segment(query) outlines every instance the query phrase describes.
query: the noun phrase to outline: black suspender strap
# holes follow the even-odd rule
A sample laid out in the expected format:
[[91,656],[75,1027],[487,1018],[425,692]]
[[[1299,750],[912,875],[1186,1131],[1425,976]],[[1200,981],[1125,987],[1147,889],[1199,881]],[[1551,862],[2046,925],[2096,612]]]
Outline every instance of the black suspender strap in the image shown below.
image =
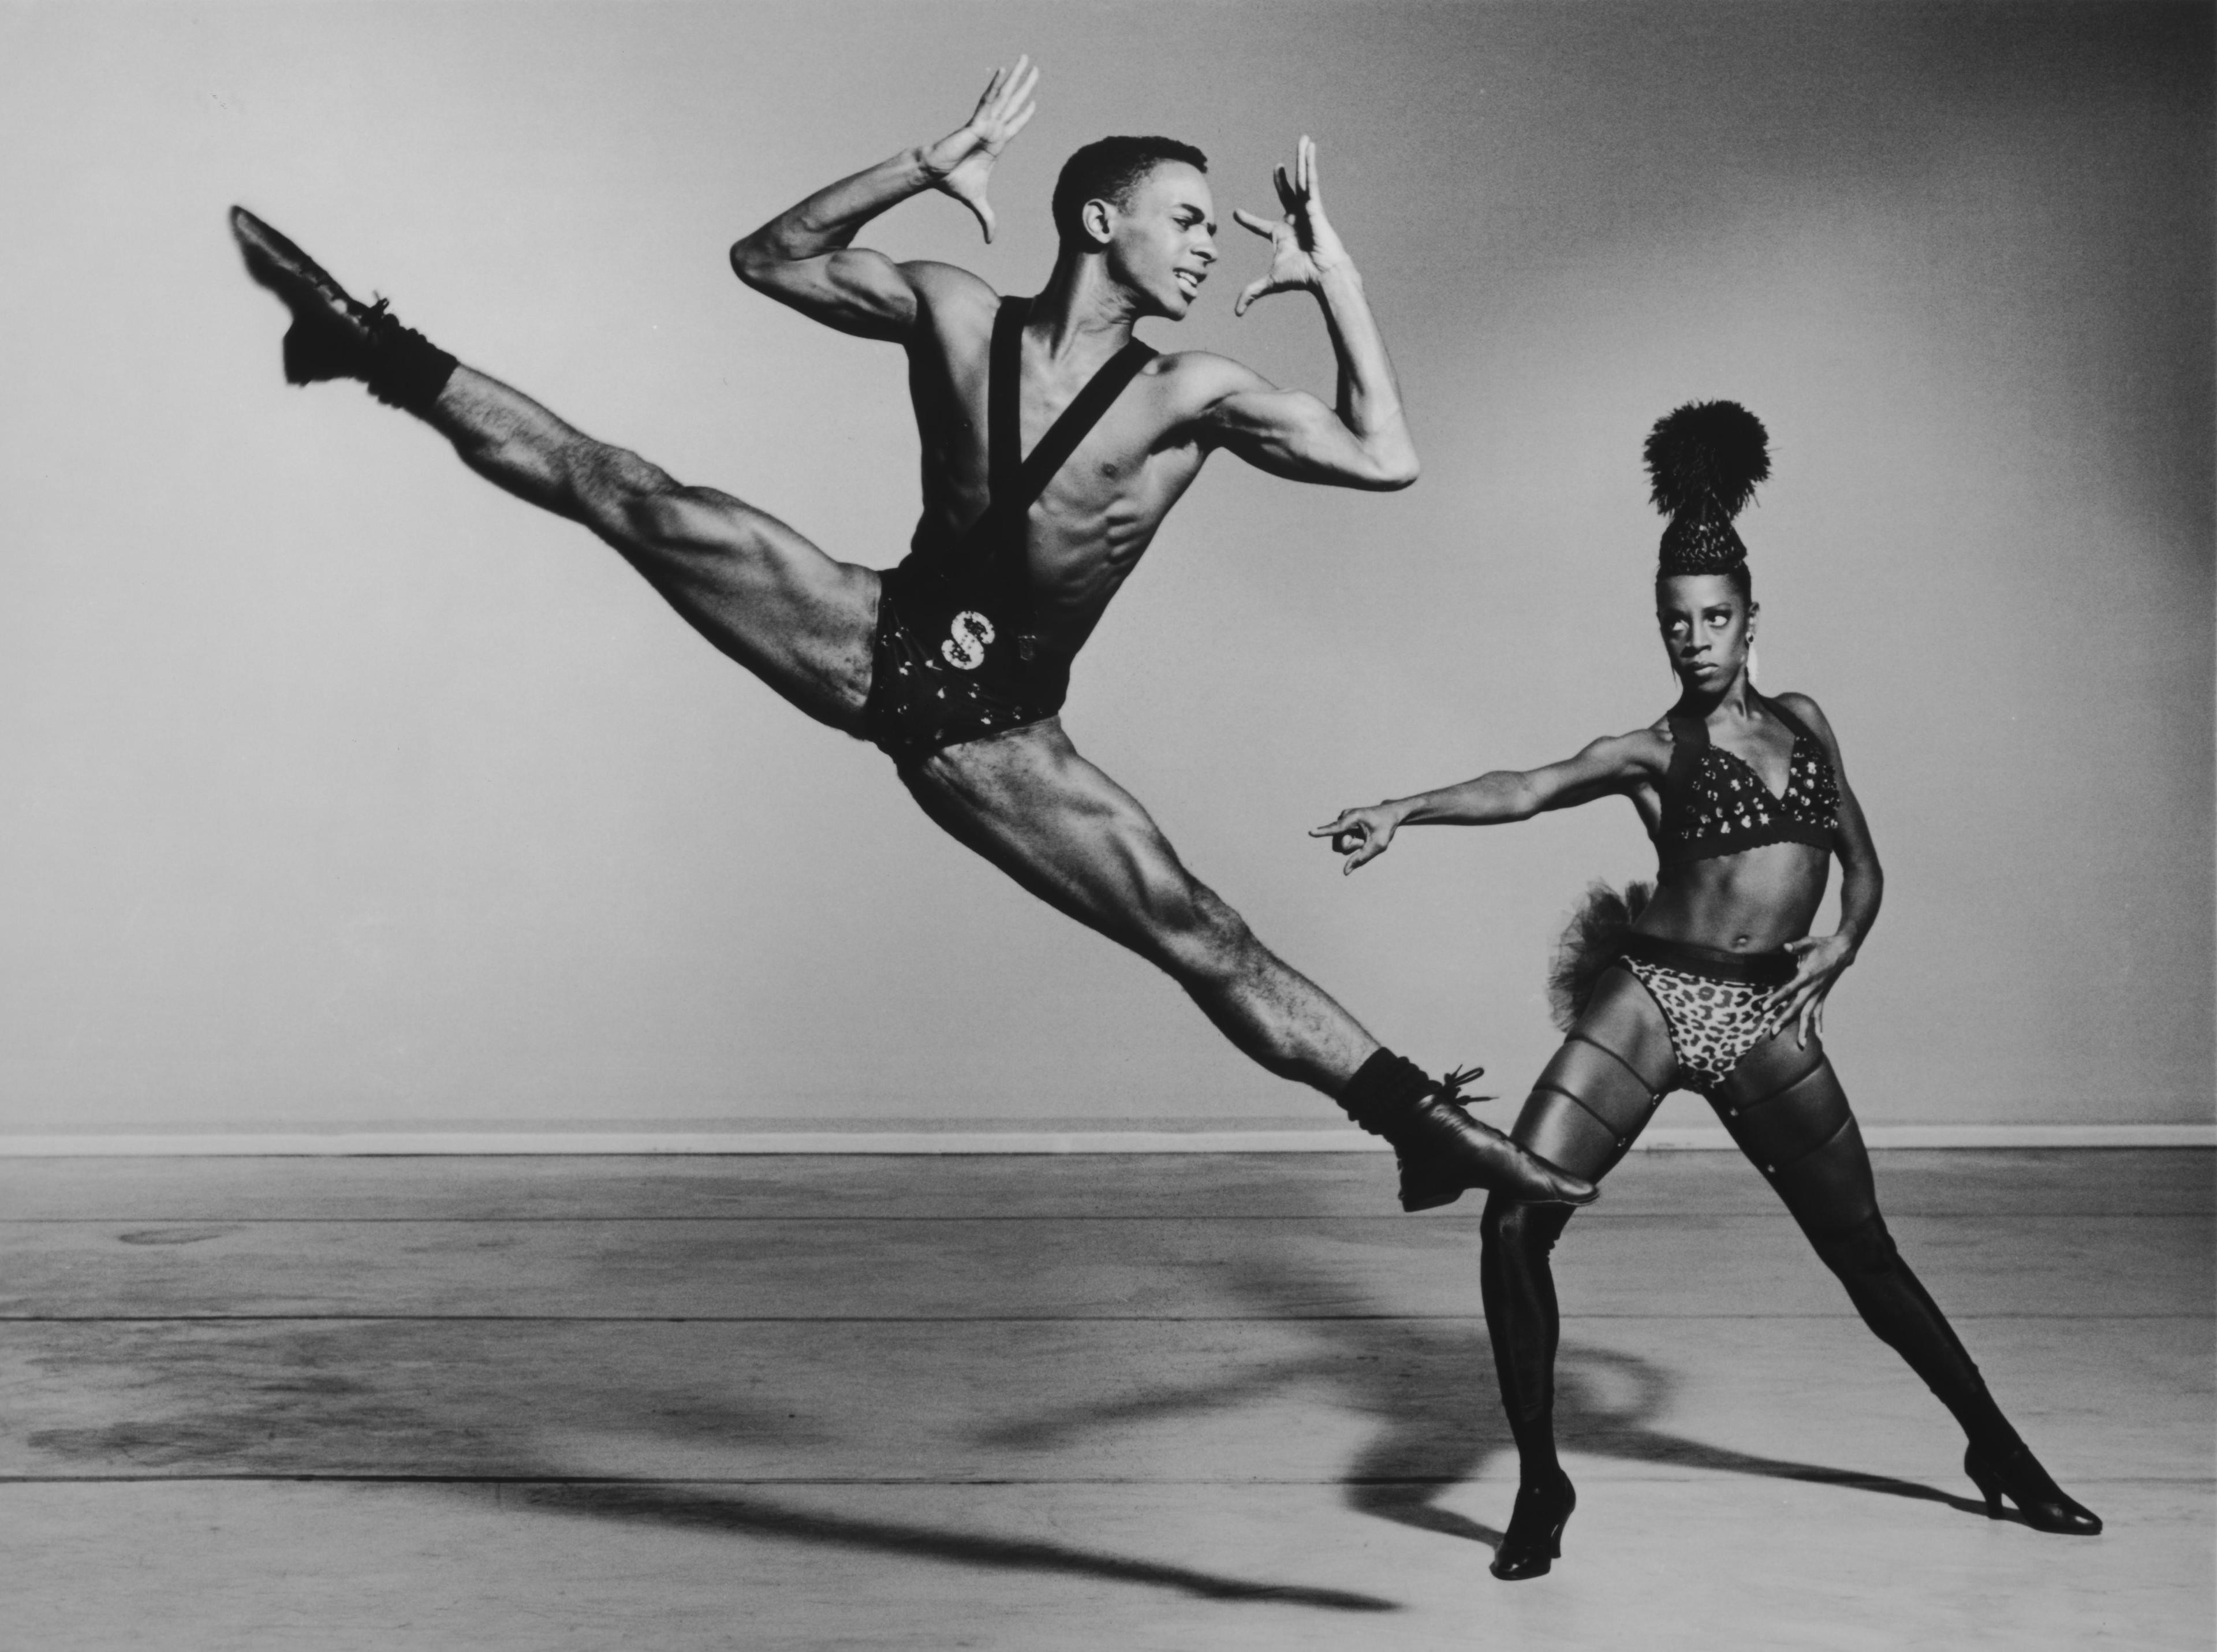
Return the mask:
[[1021,458],[1021,336],[1033,305],[1029,299],[1004,298],[995,317],[990,350],[988,393],[988,514],[1015,493]]
[[1124,389],[1157,353],[1136,339],[1130,342],[1086,383],[1022,464],[1008,508],[1017,513],[1027,511]]
[[972,537],[1004,594],[1005,619],[1016,627],[1019,658],[1033,657],[1032,605],[1024,522],[1031,506],[1125,388],[1158,352],[1133,338],[1083,387],[1027,457],[1021,454],[1021,337],[1034,301],[1029,299],[1005,298],[997,312],[990,351],[987,421],[989,505],[972,530]]

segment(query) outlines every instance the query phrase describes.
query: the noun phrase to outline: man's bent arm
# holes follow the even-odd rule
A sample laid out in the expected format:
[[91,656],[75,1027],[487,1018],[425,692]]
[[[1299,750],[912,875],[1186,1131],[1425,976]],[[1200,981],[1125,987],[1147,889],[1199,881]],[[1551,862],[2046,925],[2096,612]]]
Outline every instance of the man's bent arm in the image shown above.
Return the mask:
[[1020,58],[1013,71],[997,71],[968,122],[936,143],[906,150],[874,166],[820,189],[734,244],[730,253],[733,270],[744,283],[825,324],[860,336],[898,341],[906,337],[917,315],[917,293],[906,269],[880,253],[850,245],[863,224],[895,204],[927,189],[942,189],[969,207],[991,239],[994,218],[985,191],[993,161],[1034,110],[1029,96],[1038,75]]
[[1380,490],[1404,488],[1417,480],[1419,467],[1391,362],[1363,292],[1360,275],[1349,262],[1322,274],[1318,288],[1339,368],[1337,405],[1333,409],[1309,393],[1280,389],[1244,368],[1238,370],[1244,381],[1208,407],[1202,422],[1216,442],[1259,467],[1293,480]]
[[1275,226],[1243,211],[1234,214],[1243,226],[1272,240],[1271,268],[1238,296],[1234,313],[1242,313],[1257,299],[1281,290],[1313,292],[1323,308],[1336,358],[1338,383],[1336,410],[1327,410],[1313,396],[1277,390],[1256,375],[1212,405],[1204,421],[1220,442],[1265,469],[1295,479],[1381,489],[1405,487],[1417,478],[1418,463],[1393,367],[1356,269],[1325,215],[1317,182],[1314,145],[1304,137],[1293,176],[1279,168],[1275,183],[1287,216]]
[[1337,415],[1381,471],[1400,486],[1416,480],[1419,463],[1405,418],[1398,381],[1380,331],[1367,300],[1361,275],[1349,259],[1323,269],[1318,291],[1338,367]]
[[883,253],[849,245],[863,225],[896,203],[935,187],[939,181],[929,170],[919,145],[818,191],[732,244],[730,256],[733,271],[744,284],[837,329],[863,337],[897,341],[905,337],[917,315],[916,293],[903,269]]

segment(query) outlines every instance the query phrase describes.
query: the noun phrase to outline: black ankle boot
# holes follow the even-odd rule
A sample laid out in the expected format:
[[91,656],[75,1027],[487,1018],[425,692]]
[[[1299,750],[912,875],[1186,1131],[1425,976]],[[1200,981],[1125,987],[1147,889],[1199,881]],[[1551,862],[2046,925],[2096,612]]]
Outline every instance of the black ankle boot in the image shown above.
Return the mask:
[[1585,1204],[1598,1196],[1593,1184],[1559,1170],[1500,1133],[1473,1119],[1457,1099],[1456,1088],[1479,1072],[1478,1068],[1437,1084],[1408,1061],[1381,1049],[1373,1054],[1349,1083],[1339,1103],[1359,1126],[1394,1145],[1400,1168],[1400,1196],[1404,1210],[1412,1211],[1449,1203],[1471,1188],[1499,1189],[1523,1203]]
[[250,275],[284,302],[294,319],[283,341],[282,359],[286,380],[296,385],[343,378],[361,378],[380,400],[420,415],[429,411],[456,366],[456,359],[389,315],[385,300],[364,307],[295,244],[243,207],[233,207],[230,222]]
[[1506,1581],[1519,1581],[1547,1575],[1560,1554],[1560,1538],[1577,1501],[1574,1485],[1558,1467],[1553,1478],[1519,1486],[1510,1524],[1490,1568],[1495,1577]]
[[2004,1495],[2016,1504],[2024,1522],[2037,1531],[2071,1535],[2097,1535],[2103,1529],[2102,1519],[2063,1492],[2021,1440],[2010,1448],[1981,1450],[1976,1445],[1967,1449],[1963,1467],[1985,1497],[1989,1519],[2003,1519],[2002,1500]]

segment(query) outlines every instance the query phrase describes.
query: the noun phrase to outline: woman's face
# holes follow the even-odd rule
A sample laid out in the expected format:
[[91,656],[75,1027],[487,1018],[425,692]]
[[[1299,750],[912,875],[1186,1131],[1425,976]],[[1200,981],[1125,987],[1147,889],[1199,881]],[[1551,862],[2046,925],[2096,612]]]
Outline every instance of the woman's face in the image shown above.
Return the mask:
[[1657,581],[1658,623],[1672,666],[1688,690],[1706,693],[1723,692],[1745,670],[1758,605],[1751,603],[1730,579],[1721,574],[1677,575]]

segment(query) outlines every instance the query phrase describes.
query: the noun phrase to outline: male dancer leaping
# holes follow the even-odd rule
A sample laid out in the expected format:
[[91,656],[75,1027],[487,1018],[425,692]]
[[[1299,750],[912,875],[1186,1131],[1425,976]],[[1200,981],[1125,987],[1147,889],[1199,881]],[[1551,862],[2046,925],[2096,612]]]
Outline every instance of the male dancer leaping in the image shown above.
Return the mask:
[[1356,269],[1324,215],[1310,140],[1275,178],[1285,222],[1237,216],[1272,244],[1269,269],[1238,295],[1235,313],[1271,292],[1309,291],[1320,300],[1340,369],[1336,409],[1207,352],[1158,356],[1131,336],[1139,318],[1183,319],[1217,256],[1204,157],[1172,139],[1111,138],[1080,149],[1064,168],[1053,200],[1061,249],[1046,289],[1034,300],[1002,299],[973,274],[936,262],[900,263],[850,244],[864,223],[908,196],[936,189],[963,202],[992,234],[985,185],[997,155],[1033,115],[1036,70],[995,73],[971,119],[953,134],[823,189],[734,244],[731,260],[740,280],[831,327],[904,345],[923,451],[923,513],[907,559],[887,572],[839,562],[759,510],[582,435],[519,393],[462,365],[376,306],[362,307],[291,243],[241,208],[232,218],[250,273],[293,310],[283,362],[292,382],[352,376],[447,435],[465,462],[509,492],[588,526],[619,551],[707,639],[812,717],[880,746],[930,818],[1047,902],[1167,971],[1235,1045],[1273,1072],[1319,1088],[1399,1153],[1405,1187],[1501,1187],[1520,1200],[1585,1202],[1594,1191],[1470,1117],[1445,1084],[1385,1049],[1340,1005],[1263,947],[1233,911],[1190,875],[1139,803],[1077,752],[1058,720],[1071,660],[1170,508],[1218,447],[1290,480],[1379,489],[1405,486],[1417,473],[1393,374]]

